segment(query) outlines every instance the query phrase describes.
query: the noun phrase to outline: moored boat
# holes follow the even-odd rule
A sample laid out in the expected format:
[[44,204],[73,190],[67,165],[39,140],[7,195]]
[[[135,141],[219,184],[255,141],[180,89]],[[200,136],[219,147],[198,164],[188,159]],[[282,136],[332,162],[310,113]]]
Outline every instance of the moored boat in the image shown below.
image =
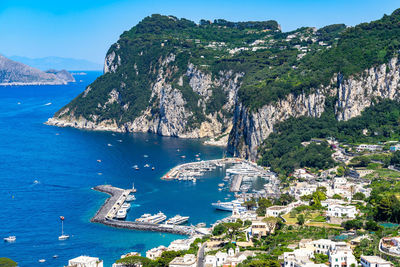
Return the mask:
[[164,223],[166,224],[175,225],[179,225],[185,223],[189,220],[189,216],[185,216],[177,215],[169,219]]
[[127,215],[127,210],[122,208],[121,208],[117,211],[116,218],[119,219],[125,219]]

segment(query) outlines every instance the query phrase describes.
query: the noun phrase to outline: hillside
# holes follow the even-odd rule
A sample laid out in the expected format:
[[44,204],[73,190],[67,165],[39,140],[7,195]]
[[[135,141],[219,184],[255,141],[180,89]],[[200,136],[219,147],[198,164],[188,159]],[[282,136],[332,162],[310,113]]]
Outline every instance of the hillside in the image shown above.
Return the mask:
[[65,71],[56,71],[44,72],[38,69],[33,68],[24,64],[11,60],[1,55],[0,56],[0,85],[56,85],[65,84],[69,82],[75,81],[71,74]]
[[121,35],[119,40],[110,47],[105,59],[104,74],[100,77],[70,103],[55,114],[54,118],[48,120],[49,124],[89,129],[136,132],[152,132],[162,135],[184,137],[209,137],[228,143],[228,149],[234,155],[257,159],[259,146],[273,131],[276,124],[289,118],[302,116],[319,117],[324,113],[327,99],[333,99],[334,117],[338,120],[347,120],[358,115],[375,101],[386,98],[398,100],[399,63],[397,58],[400,45],[400,9],[389,16],[385,15],[382,19],[352,27],[341,24],[331,25],[319,29],[304,27],[291,32],[282,33],[276,21],[254,22],[231,22],[224,20],[207,21],[203,19],[198,25],[191,21],[170,16],[152,15]]

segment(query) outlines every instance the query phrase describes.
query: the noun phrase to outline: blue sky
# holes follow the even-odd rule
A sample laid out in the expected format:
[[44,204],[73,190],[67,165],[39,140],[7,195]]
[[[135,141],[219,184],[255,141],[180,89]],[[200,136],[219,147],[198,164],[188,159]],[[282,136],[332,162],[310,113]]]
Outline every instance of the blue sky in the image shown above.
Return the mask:
[[33,57],[57,56],[87,59],[95,62],[102,63],[106,52],[110,45],[115,42],[123,31],[129,29],[146,16],[155,13],[187,18],[197,22],[202,18],[207,19],[223,18],[231,21],[262,20],[275,19],[281,24],[283,31],[289,31],[302,26],[311,26],[320,27],[335,23],[343,23],[351,25],[378,19],[400,7],[400,2],[396,0],[251,0],[199,0],[195,1],[167,0],[59,0],[0,0],[0,53],[9,56],[15,55]]

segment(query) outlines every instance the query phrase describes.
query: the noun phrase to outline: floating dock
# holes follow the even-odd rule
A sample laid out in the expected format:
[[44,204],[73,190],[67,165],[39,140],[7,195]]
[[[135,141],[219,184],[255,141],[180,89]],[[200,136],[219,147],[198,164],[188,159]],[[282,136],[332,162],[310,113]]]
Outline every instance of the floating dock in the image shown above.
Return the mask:
[[95,216],[91,220],[91,222],[96,223],[100,223],[112,227],[130,229],[134,230],[149,231],[170,233],[184,235],[190,235],[195,234],[196,229],[192,228],[194,227],[174,225],[156,224],[140,222],[127,221],[117,220],[113,218],[118,209],[117,207],[121,206],[125,201],[126,197],[133,191],[131,190],[126,190],[111,186],[112,185],[101,185],[93,188],[93,190],[109,194],[110,196],[101,207],[97,212]]

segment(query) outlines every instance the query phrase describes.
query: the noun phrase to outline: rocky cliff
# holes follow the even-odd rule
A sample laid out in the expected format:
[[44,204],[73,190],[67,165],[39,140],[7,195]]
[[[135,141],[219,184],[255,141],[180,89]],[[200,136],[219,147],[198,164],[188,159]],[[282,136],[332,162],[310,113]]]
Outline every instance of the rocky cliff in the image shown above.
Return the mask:
[[239,103],[236,107],[233,122],[233,129],[230,134],[228,150],[234,155],[249,158],[253,160],[257,158],[257,149],[262,142],[273,132],[275,124],[284,120],[290,117],[309,116],[314,117],[318,117],[324,112],[326,97],[336,97],[335,112],[338,120],[347,120],[360,115],[363,110],[383,99],[400,100],[400,73],[400,64],[398,58],[394,57],[386,64],[370,68],[357,75],[345,79],[342,74],[335,75],[332,79],[331,84],[336,84],[335,87],[321,87],[308,94],[302,94],[295,96],[291,94],[284,99],[272,104],[266,105],[254,112]]
[[335,100],[335,112],[337,120],[346,120],[359,115],[367,107],[383,99],[398,99],[399,67],[398,59],[400,28],[400,9],[385,17],[380,20],[347,28],[343,24],[330,25],[320,29],[304,27],[290,33],[282,33],[275,21],[259,22],[230,22],[223,20],[203,21],[199,24],[171,16],[154,15],[146,18],[130,30],[123,33],[118,41],[109,48],[104,63],[104,74],[89,86],[77,97],[48,120],[47,124],[97,130],[106,130],[124,132],[149,132],[167,136],[190,138],[210,138],[209,144],[228,145],[228,150],[234,155],[256,160],[258,147],[273,131],[276,124],[289,118],[302,116],[319,117],[324,111],[327,98]]

